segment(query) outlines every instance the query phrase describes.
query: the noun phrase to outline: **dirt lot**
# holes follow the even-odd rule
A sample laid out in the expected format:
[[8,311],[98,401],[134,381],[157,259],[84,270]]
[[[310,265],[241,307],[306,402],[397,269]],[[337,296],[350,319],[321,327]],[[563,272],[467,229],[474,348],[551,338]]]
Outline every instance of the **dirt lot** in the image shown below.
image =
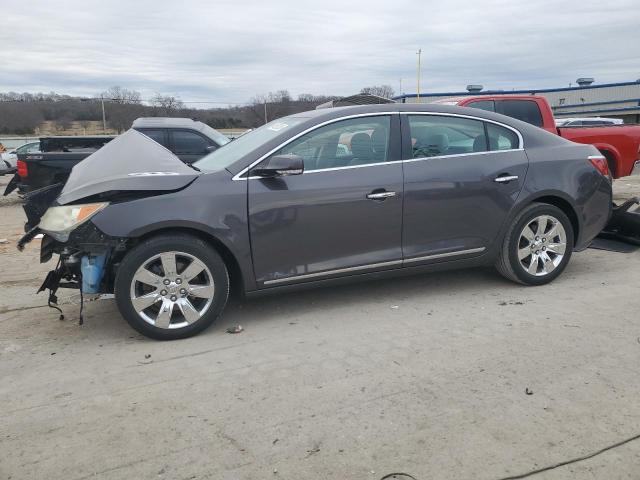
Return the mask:
[[[38,241],[21,254],[14,249],[24,219],[16,197],[0,202],[0,237],[10,241],[0,246],[0,479],[350,479],[378,479],[391,472],[408,472],[418,479],[496,479],[524,473],[595,452],[640,433],[640,294],[640,252],[621,254],[590,249],[574,256],[565,274],[551,285],[531,289],[511,284],[488,269],[442,273],[271,297],[245,303],[233,302],[218,324],[196,338],[170,343],[151,342],[132,331],[120,317],[111,299],[87,304],[85,326],[77,326],[77,305],[64,305],[66,321],[45,306],[45,296],[33,294],[50,266],[37,263]],[[637,439],[591,458],[534,475],[535,479],[640,479],[640,443]],[[640,178],[617,181],[617,189],[623,197],[640,191]],[[239,335],[225,334],[226,327],[241,324],[246,330]]]

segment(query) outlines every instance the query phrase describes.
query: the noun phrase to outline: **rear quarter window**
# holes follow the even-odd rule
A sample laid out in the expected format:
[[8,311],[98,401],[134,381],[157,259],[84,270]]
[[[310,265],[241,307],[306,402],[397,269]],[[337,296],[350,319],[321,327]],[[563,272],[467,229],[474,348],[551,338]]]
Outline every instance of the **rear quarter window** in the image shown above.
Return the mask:
[[517,134],[511,130],[495,124],[490,123],[486,123],[488,139],[489,141],[489,150],[493,151],[517,149],[519,148],[519,139]]

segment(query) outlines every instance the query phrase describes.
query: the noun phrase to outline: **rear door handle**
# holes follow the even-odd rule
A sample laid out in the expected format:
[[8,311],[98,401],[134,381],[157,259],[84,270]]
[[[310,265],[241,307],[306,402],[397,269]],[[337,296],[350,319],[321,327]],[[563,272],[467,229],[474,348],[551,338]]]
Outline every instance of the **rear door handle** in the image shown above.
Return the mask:
[[516,180],[519,178],[517,175],[509,175],[505,176],[500,176],[494,179],[495,182],[502,183],[507,183],[511,181]]
[[388,191],[382,191],[384,192],[379,192],[367,194],[367,199],[376,200],[383,200],[387,198],[394,197],[396,194],[396,192]]

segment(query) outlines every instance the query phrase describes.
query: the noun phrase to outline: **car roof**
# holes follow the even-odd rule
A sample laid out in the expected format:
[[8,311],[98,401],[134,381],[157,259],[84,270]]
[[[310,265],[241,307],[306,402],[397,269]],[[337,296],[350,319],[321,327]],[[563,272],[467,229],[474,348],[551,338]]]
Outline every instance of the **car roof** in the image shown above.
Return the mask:
[[189,118],[173,117],[141,117],[134,120],[132,126],[134,128],[138,127],[142,128],[146,127],[177,128],[188,128],[197,129],[202,123]]
[[131,126],[133,128],[185,128],[202,131],[205,129],[206,125],[190,118],[174,117],[139,117],[141,118],[136,118]]
[[455,105],[451,105],[432,103],[426,103],[422,104],[414,103],[395,103],[391,104],[383,104],[339,107],[308,111],[289,116],[295,118],[301,118],[307,120],[301,124],[313,124],[338,118],[353,115],[362,115],[380,113],[388,113],[395,112],[404,114],[413,112],[420,113],[437,113],[469,116],[482,119],[490,120],[508,125],[521,131],[528,131],[532,128],[539,129],[529,124],[508,116],[476,108],[462,107]]
[[[276,119],[271,122],[275,123],[280,122],[286,125],[288,119],[292,118],[299,119],[290,129],[284,129],[281,134],[274,137],[255,149],[256,158],[281,144],[296,135],[319,126],[326,122],[337,121],[344,118],[389,113],[405,114],[418,113],[429,113],[455,115],[482,120],[488,120],[514,128],[522,135],[525,142],[525,147],[533,147],[541,145],[547,145],[571,143],[566,139],[514,118],[481,109],[431,103],[415,104],[392,103],[394,104],[383,104],[337,107],[307,111]],[[235,175],[247,166],[244,158],[228,166],[227,170]]]

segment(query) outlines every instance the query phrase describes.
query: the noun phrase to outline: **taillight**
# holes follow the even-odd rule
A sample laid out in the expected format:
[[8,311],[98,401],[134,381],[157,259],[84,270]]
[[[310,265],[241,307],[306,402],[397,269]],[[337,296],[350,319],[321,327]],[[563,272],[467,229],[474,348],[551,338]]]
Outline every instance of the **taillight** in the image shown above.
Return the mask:
[[588,157],[588,159],[593,166],[604,176],[609,176],[610,172],[609,171],[608,162],[604,156],[593,155]]
[[20,177],[24,178],[28,176],[28,170],[26,162],[22,160],[18,160],[17,163],[17,173]]

